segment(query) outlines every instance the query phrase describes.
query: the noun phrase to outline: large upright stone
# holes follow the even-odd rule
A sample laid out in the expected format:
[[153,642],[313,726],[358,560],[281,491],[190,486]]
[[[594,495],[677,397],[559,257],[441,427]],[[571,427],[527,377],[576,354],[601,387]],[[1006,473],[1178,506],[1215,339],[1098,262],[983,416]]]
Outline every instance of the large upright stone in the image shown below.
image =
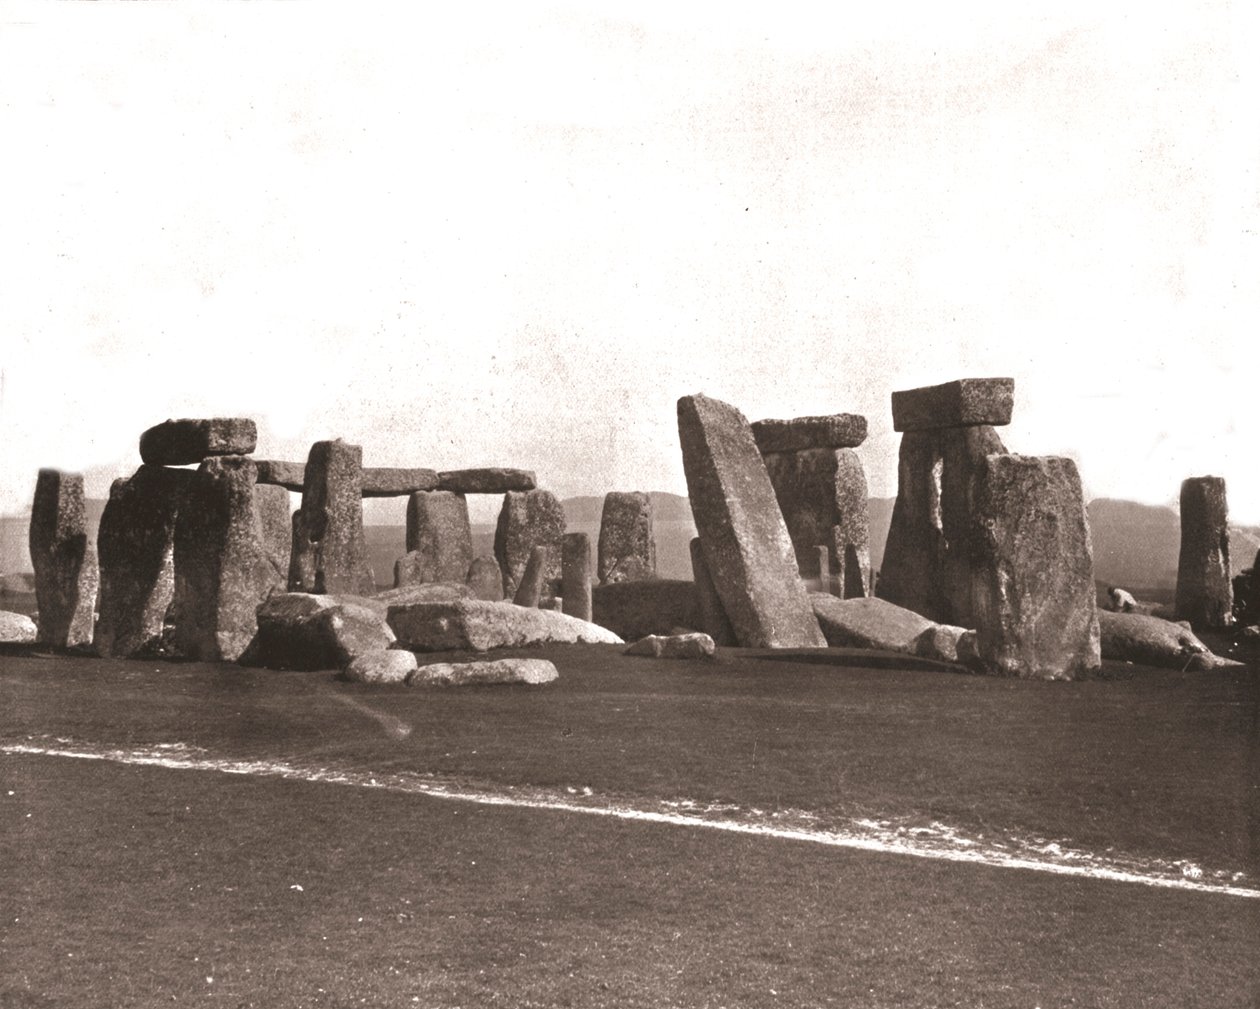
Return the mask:
[[493,556],[483,555],[474,558],[469,566],[465,579],[465,583],[472,593],[472,597],[482,601],[498,602],[504,599],[504,585],[502,573],[497,561]]
[[409,553],[415,553],[416,580],[420,582],[451,581],[463,582],[474,557],[467,501],[463,494],[435,490],[412,493],[408,501],[406,516],[406,546]]
[[653,536],[652,505],[649,495],[643,492],[609,492],[604,499],[598,543],[598,577],[601,584],[620,581],[650,579],[656,576],[656,549]]
[[208,457],[191,478],[177,515],[174,543],[175,586],[174,605],[176,648],[185,658],[236,661],[251,642],[257,630],[256,607],[274,589],[285,584],[272,565],[263,542],[254,500],[256,473],[253,461],[241,456]]
[[514,597],[531,552],[535,546],[547,547],[548,557],[544,570],[544,592],[553,587],[561,575],[561,543],[565,530],[565,517],[562,505],[550,491],[538,489],[527,491],[506,493],[497,523],[493,551],[502,571],[505,599]]
[[317,442],[312,446],[305,469],[305,482],[301,506],[293,515],[292,550],[288,582],[289,591],[313,593],[349,593],[369,595],[375,591],[373,576],[368,564],[363,528],[361,447],[338,440]]
[[789,452],[765,453],[763,459],[795,552],[798,568],[802,576],[809,579],[821,579],[826,574],[820,566],[819,547],[825,547],[829,573],[834,574],[838,584],[838,594],[845,598],[864,597],[870,595],[870,575],[868,493],[866,477],[861,461],[852,449],[815,448]]
[[786,420],[771,419],[754,422],[751,426],[758,448],[764,454],[827,448],[856,448],[865,441],[867,434],[867,418],[861,415],[840,413],[832,415],[803,417]]
[[[114,480],[101,519],[97,538],[100,570],[100,610],[94,643],[101,656],[132,656],[143,652],[160,640],[167,612],[175,593],[174,548],[176,522],[181,503],[195,474],[189,470],[143,465],[130,477]],[[286,511],[285,540],[288,532]]]
[[1002,426],[1010,423],[1013,407],[1014,380],[1009,378],[967,378],[935,386],[892,392],[892,408],[895,431],[906,432],[979,425]]
[[679,437],[692,511],[708,570],[739,643],[747,647],[822,647],[826,645],[798,572],[793,548],[763,462],[747,420],[734,406],[700,395],[682,397],[678,402]]
[[178,466],[199,463],[207,457],[229,455],[248,455],[256,449],[257,431],[255,421],[247,418],[212,418],[168,420],[147,430],[141,435],[139,447],[142,462],[151,465]]
[[41,468],[38,475],[29,530],[29,549],[34,570],[38,611],[38,642],[56,647],[70,647],[89,644],[93,641],[95,605],[99,579],[96,552],[87,535],[83,477],[79,474]]
[[1000,674],[1043,679],[1073,679],[1100,667],[1100,637],[1089,530],[1078,471],[1071,459],[996,454],[986,457],[975,480],[976,535],[972,539],[972,574],[979,660],[986,670]]
[[590,622],[593,617],[591,555],[589,534],[583,532],[565,533],[562,542],[562,610],[565,614]]
[[1184,480],[1180,491],[1181,537],[1175,603],[1177,617],[1190,621],[1195,630],[1223,628],[1231,623],[1233,605],[1226,488],[1225,481],[1220,477],[1206,476]]

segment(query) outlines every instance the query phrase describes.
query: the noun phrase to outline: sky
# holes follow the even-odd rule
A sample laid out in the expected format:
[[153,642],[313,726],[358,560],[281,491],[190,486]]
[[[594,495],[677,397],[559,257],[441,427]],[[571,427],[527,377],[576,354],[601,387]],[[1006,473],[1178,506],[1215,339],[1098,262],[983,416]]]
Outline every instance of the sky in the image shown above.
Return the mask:
[[686,492],[675,424],[677,397],[699,391],[737,405],[750,420],[852,411],[869,417],[863,455],[873,496],[895,495],[897,436],[891,429],[890,392],[974,375],[1015,378],[1015,419],[1001,433],[1011,451],[1074,457],[1088,495],[1173,503],[1186,476],[1225,476],[1233,520],[1260,524],[1260,339],[1260,15],[1252,3],[819,4],[523,3],[444,6],[0,4],[0,349],[0,513],[28,508],[39,466],[86,471],[92,496],[138,465],[138,434],[167,417],[252,416],[260,424],[259,457],[304,459],[312,441],[338,436],[363,446],[365,466],[523,466],[562,497],[632,489]]

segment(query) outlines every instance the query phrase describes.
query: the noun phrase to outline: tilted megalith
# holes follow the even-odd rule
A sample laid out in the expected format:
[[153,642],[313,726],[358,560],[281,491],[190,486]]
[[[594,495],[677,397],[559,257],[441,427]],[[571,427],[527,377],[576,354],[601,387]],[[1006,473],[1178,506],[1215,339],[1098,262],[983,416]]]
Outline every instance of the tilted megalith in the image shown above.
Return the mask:
[[1195,629],[1223,628],[1231,623],[1233,603],[1226,489],[1225,481],[1220,477],[1206,476],[1185,479],[1180,490],[1181,535],[1175,602],[1177,616],[1190,622]]
[[[413,493],[409,498],[406,515],[406,545],[408,557],[396,567],[396,584],[436,582],[463,582],[473,560],[473,552],[467,500],[463,494],[447,491],[433,490]],[[404,569],[407,575],[406,581],[398,581]]]
[[274,589],[285,585],[267,554],[254,501],[256,474],[254,463],[246,457],[224,456],[205,459],[190,480],[177,514],[174,543],[175,589],[174,595],[175,645],[182,656],[195,659],[236,661],[251,642],[257,630],[256,607]]
[[494,542],[494,553],[502,572],[505,598],[514,598],[534,546],[544,546],[547,550],[547,560],[543,570],[544,594],[554,594],[554,588],[561,575],[562,541],[566,525],[563,507],[551,491],[537,489],[528,491],[506,492],[498,519]]
[[373,575],[368,564],[363,528],[361,447],[338,440],[313,443],[307,460],[301,507],[293,514],[292,549],[288,581],[289,592],[340,593],[371,595],[375,590]]
[[623,581],[651,579],[656,576],[656,548],[653,533],[652,504],[649,495],[643,492],[609,492],[604,498],[598,542],[598,578],[601,584]]
[[38,642],[56,647],[69,647],[92,644],[94,630],[94,611],[98,587],[98,572],[96,552],[87,535],[83,475],[42,468],[38,474],[29,530],[29,548],[34,570],[38,611]]
[[700,395],[682,397],[678,402],[678,424],[683,463],[692,511],[707,568],[739,644],[748,647],[826,647],[798,570],[794,550],[751,428],[741,412],[729,404]]
[[587,621],[591,621],[593,612],[591,557],[590,540],[588,534],[581,532],[565,533],[562,543],[562,609],[565,614]]

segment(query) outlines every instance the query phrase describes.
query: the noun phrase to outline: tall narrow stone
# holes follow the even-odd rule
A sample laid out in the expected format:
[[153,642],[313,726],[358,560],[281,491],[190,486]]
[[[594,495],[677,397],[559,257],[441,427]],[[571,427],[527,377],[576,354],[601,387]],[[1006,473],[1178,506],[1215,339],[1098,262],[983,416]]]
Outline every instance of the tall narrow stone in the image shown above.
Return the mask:
[[598,543],[598,577],[601,584],[614,582],[650,579],[656,576],[656,549],[653,536],[652,505],[649,495],[643,492],[609,492],[604,499]]
[[254,508],[260,539],[269,561],[282,581],[286,579],[291,561],[292,537],[292,514],[289,491],[282,486],[256,484],[254,491]]
[[480,600],[497,602],[503,600],[503,577],[498,563],[493,556],[484,555],[475,557],[469,567],[465,577],[465,583],[472,592],[472,597]]
[[544,590],[544,574],[549,561],[549,551],[547,547],[539,545],[532,549],[512,602],[519,606],[537,608],[540,604]]
[[99,580],[96,552],[87,535],[83,478],[81,474],[67,473],[52,469],[41,469],[38,475],[29,531],[29,548],[35,577],[38,612],[38,642],[56,647],[69,647],[92,644],[94,630],[94,612]]
[[592,602],[591,552],[589,536],[583,532],[565,533],[562,543],[562,608],[564,613],[591,622],[593,613]]
[[735,633],[725,613],[710,574],[699,536],[690,540],[690,553],[700,624],[699,629],[708,634],[717,645],[728,647],[737,645]]
[[684,469],[693,515],[710,575],[740,644],[747,647],[822,647],[826,646],[798,571],[793,547],[764,464],[746,418],[734,406],[700,395],[682,397],[678,402],[678,422]]
[[551,594],[561,575],[561,543],[565,530],[564,507],[549,490],[536,489],[528,491],[506,493],[497,523],[494,545],[494,553],[502,572],[505,598],[513,598],[534,546],[544,546],[547,550],[547,560],[544,570],[544,594]]
[[175,581],[174,604],[176,647],[185,658],[235,661],[251,642],[257,630],[256,607],[272,590],[284,586],[267,555],[254,502],[256,474],[253,462],[244,456],[208,457],[191,478],[176,519],[174,546]]
[[293,514],[293,533],[288,585],[290,591],[314,593],[341,593],[371,595],[375,590],[373,575],[368,565],[363,528],[361,447],[338,440],[317,442],[312,446],[305,468],[305,481],[301,507]]
[[416,576],[420,582],[453,581],[463,583],[473,559],[471,532],[466,496],[448,491],[423,491],[412,494],[408,501],[406,516],[406,546],[409,553],[415,552]]
[[1196,630],[1224,628],[1232,621],[1232,592],[1226,488],[1225,481],[1220,477],[1206,476],[1184,480],[1180,491],[1181,537],[1175,603],[1178,617],[1189,621]]

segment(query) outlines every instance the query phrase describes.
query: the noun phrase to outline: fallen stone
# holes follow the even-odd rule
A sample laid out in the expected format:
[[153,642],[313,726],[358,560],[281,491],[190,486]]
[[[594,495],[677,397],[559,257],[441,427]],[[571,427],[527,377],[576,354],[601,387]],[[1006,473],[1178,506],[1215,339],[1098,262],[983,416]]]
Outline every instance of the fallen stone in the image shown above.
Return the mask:
[[678,402],[678,422],[684,469],[693,516],[710,576],[739,643],[748,647],[819,647],[825,644],[798,573],[793,548],[762,460],[745,417],[733,406],[701,395],[682,397]]
[[938,625],[914,612],[878,598],[841,599],[827,593],[813,593],[809,597],[828,646],[885,650],[916,655],[919,639]]
[[755,422],[750,426],[761,454],[794,452],[815,449],[857,448],[867,438],[867,418],[860,415],[842,413],[832,415],[803,417],[787,420],[770,419]]
[[601,584],[656,577],[656,550],[653,534],[652,507],[650,496],[643,492],[609,492],[604,498],[598,542],[598,578]]
[[[728,647],[736,645],[736,638],[711,578],[699,538],[691,538],[689,546],[698,619],[696,626],[711,637],[718,646]],[[630,638],[634,635],[622,635]]]
[[83,476],[50,469],[41,469],[38,475],[29,528],[29,550],[34,571],[38,611],[38,642],[55,647],[66,648],[92,644],[94,630],[94,612],[99,583],[96,551],[87,534]]
[[370,604],[378,605],[385,609],[392,605],[399,605],[415,602],[441,602],[474,597],[472,589],[463,582],[430,582],[400,586],[377,593],[365,601]]
[[1012,415],[1014,380],[1009,378],[969,378],[934,386],[892,392],[893,429],[898,432],[932,430],[944,428],[981,425],[1001,426],[1009,424]]
[[476,651],[551,643],[624,643],[622,639],[605,628],[550,610],[521,607],[510,603],[473,600],[460,600],[447,603],[424,603],[391,606],[388,611],[388,622],[403,646],[419,651],[471,650]]
[[536,476],[533,471],[505,468],[481,468],[446,471],[438,473],[437,489],[464,494],[491,494],[533,491],[536,487]]
[[257,607],[257,633],[247,652],[240,657],[241,664],[276,669],[307,670],[342,669],[357,655],[386,649],[395,639],[386,622],[384,608],[361,600],[338,596],[275,592]]
[[675,627],[687,627],[694,630],[701,629],[702,620],[695,585],[689,581],[660,579],[651,581],[624,582],[595,586],[592,590],[593,621],[627,640],[634,640],[649,635],[668,635]]
[[305,479],[305,463],[270,460],[256,460],[257,476],[257,485],[276,485],[293,492],[300,492],[304,489]]
[[300,508],[294,513],[291,559],[288,582],[289,589],[296,592],[372,594],[376,587],[368,564],[363,528],[361,481],[361,447],[338,440],[317,442],[313,445],[305,469],[306,480]]
[[1188,620],[1196,629],[1220,629],[1232,624],[1233,594],[1231,574],[1226,487],[1223,478],[1209,476],[1186,479],[1181,486],[1180,498],[1181,534],[1175,607],[1178,617]]
[[255,451],[257,440],[256,422],[247,418],[213,418],[168,420],[147,430],[141,435],[139,449],[142,461],[150,465],[180,466],[194,464],[212,456],[247,455]]
[[[423,491],[413,493],[408,500],[406,516],[406,550],[415,556],[407,571],[412,582],[444,581],[463,581],[473,560],[471,530],[466,497],[447,491]],[[396,576],[395,585],[409,583],[398,581]]]
[[536,546],[531,550],[530,555],[513,600],[515,605],[527,607],[538,607],[543,597],[544,579],[544,572],[548,564],[549,556],[548,547]]
[[683,634],[663,636],[659,635],[650,635],[639,640],[628,647],[623,654],[629,655],[671,659],[705,659],[714,657],[716,650],[715,642],[706,634],[694,632]]
[[291,564],[292,542],[292,510],[290,504],[289,490],[275,485],[256,486],[254,490],[254,507],[260,541],[270,562],[280,578],[285,581]]
[[532,490],[524,492],[506,492],[495,532],[494,553],[503,575],[503,592],[505,599],[514,597],[532,550],[538,545],[547,548],[548,556],[543,575],[545,589],[551,595],[561,575],[562,538],[565,531],[565,518],[562,505],[549,490]]
[[1195,636],[1189,626],[1142,614],[1100,610],[1098,614],[1101,639],[1101,655],[1103,659],[1124,661],[1157,667],[1196,670],[1236,667],[1243,664],[1213,654],[1207,646]]
[[484,601],[497,602],[503,600],[503,576],[497,560],[491,556],[479,556],[474,558],[468,569],[465,580],[474,597]]
[[972,654],[962,643],[963,637],[970,635],[973,640],[976,632],[961,627],[939,624],[933,624],[916,639],[913,654],[938,661],[950,663],[964,662]]
[[593,618],[592,575],[591,550],[589,535],[583,532],[565,533],[562,542],[562,612],[579,619],[590,622]]
[[9,611],[0,611],[0,644],[16,644],[35,643],[37,636],[37,628],[35,623],[29,616]]
[[404,497],[420,492],[427,492],[437,489],[439,481],[437,472],[430,469],[414,468],[366,467],[362,469],[361,488],[362,496],[368,498],[393,497]]
[[555,681],[559,675],[553,663],[547,660],[524,658],[511,658],[496,660],[460,663],[438,663],[421,666],[407,677],[408,685],[445,686],[517,684],[540,685]]
[[415,654],[409,651],[394,649],[380,649],[356,655],[344,669],[344,677],[353,682],[372,684],[393,684],[404,683],[417,668],[418,663]]

